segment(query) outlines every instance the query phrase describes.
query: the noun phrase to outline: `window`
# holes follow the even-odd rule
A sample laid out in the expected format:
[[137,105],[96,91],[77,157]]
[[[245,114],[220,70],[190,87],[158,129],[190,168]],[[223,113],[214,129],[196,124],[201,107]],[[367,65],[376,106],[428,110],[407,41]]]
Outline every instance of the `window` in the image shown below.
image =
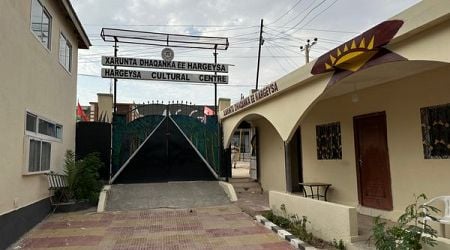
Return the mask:
[[32,0],[31,17],[31,29],[36,36],[39,40],[46,48],[51,49],[51,17],[48,12],[41,4],[38,0]]
[[420,110],[421,114],[423,146],[425,159],[450,159],[450,103],[448,104],[430,107],[421,108]]
[[46,171],[50,170],[51,145],[51,143],[38,139],[29,137],[29,143],[28,166],[28,172],[39,172]]
[[52,137],[56,137],[56,125],[53,123],[51,123],[41,119],[39,119],[39,131],[37,131],[41,134],[47,135]]
[[59,58],[59,62],[63,65],[66,70],[70,72],[71,70],[72,50],[72,46],[63,34],[60,34],[60,41]]
[[63,127],[62,125],[52,122],[49,121],[43,118],[31,113],[27,112],[26,115],[26,129],[29,133],[26,134],[40,137],[38,136],[46,136],[55,138],[60,139],[62,139]]
[[52,122],[38,115],[26,111],[25,126],[25,139],[27,155],[27,161],[25,165],[25,170],[26,174],[37,173],[50,170],[51,155],[52,143],[56,143],[61,142],[63,131],[63,126],[57,123]]
[[334,123],[320,125],[316,126],[317,155],[318,160],[342,159],[341,131],[339,121]]
[[26,118],[26,129],[27,131],[36,132],[37,116],[29,113],[27,113]]
[[56,137],[60,139],[62,139],[62,125],[57,124],[56,127]]

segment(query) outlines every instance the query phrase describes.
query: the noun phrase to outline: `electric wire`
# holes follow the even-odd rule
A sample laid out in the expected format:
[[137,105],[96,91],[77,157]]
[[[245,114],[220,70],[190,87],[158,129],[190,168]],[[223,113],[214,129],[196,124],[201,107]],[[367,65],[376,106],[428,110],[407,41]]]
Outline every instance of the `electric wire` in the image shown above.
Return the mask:
[[314,0],[305,8],[304,9],[304,10],[299,12],[299,13],[282,25],[282,27],[285,27],[289,24],[295,20],[303,14],[314,4],[316,0]]
[[333,2],[328,6],[324,9],[318,13],[306,23],[299,28],[295,30],[298,30],[296,31],[303,29],[305,27],[313,21],[319,16],[326,12],[329,8],[333,6],[338,0],[336,0]]
[[[294,29],[302,23],[313,11],[323,4],[326,0],[322,0],[320,3],[315,6],[310,10],[307,13],[303,18],[292,27],[284,31],[285,35],[285,36],[289,33],[286,33]],[[278,38],[283,38],[283,36],[282,36]]]
[[267,48],[267,50],[271,55],[270,57],[274,58],[275,62],[280,66],[281,70],[282,68],[285,72],[286,73],[290,72],[282,65],[278,59],[278,57],[273,54],[270,48]]
[[302,0],[298,0],[297,3],[286,12],[279,17],[274,21],[266,25],[270,25],[269,24],[271,25],[277,22],[288,14],[298,5],[302,2]]

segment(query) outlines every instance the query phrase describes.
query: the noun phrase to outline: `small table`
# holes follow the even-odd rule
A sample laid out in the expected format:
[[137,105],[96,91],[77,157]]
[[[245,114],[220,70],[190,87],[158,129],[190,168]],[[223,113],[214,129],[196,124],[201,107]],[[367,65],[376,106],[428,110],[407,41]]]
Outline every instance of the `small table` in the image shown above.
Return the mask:
[[[328,189],[331,185],[332,184],[315,182],[311,182],[309,183],[299,183],[300,187],[301,186],[305,197],[315,199],[321,200],[319,199],[323,197],[324,201],[327,201],[327,193]],[[307,193],[306,188],[307,187],[309,187],[310,191],[310,194]],[[320,194],[321,189],[323,190],[323,194]]]

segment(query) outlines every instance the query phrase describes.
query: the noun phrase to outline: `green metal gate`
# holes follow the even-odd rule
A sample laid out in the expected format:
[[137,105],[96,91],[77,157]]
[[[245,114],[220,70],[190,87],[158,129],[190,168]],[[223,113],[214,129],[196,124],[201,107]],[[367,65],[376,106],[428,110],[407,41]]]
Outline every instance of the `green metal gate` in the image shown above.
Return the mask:
[[[124,115],[115,115],[113,119],[112,154],[112,166],[111,173],[113,182],[130,163],[137,154],[155,154],[158,149],[154,150],[146,148],[147,152],[144,152],[144,144],[155,143],[163,147],[169,148],[169,145],[164,144],[162,136],[153,133],[165,133],[168,135],[180,132],[181,136],[175,136],[176,140],[181,141],[185,139],[193,150],[186,150],[186,154],[192,154],[192,157],[197,157],[202,160],[216,178],[219,177],[221,172],[219,156],[220,152],[218,120],[216,116],[204,116],[203,110],[204,106],[181,104],[145,104],[138,105],[131,111]],[[175,125],[175,128],[165,132],[161,130],[161,126],[167,126],[168,122]]]

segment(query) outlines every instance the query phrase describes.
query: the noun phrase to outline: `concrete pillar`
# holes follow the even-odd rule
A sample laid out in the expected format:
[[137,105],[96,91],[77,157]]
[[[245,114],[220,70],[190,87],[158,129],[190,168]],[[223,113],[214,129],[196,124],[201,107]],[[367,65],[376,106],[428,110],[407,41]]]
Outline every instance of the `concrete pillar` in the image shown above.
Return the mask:
[[111,123],[112,122],[113,102],[113,95],[111,94],[97,93],[98,99],[98,113],[97,111],[98,117],[98,121]]

